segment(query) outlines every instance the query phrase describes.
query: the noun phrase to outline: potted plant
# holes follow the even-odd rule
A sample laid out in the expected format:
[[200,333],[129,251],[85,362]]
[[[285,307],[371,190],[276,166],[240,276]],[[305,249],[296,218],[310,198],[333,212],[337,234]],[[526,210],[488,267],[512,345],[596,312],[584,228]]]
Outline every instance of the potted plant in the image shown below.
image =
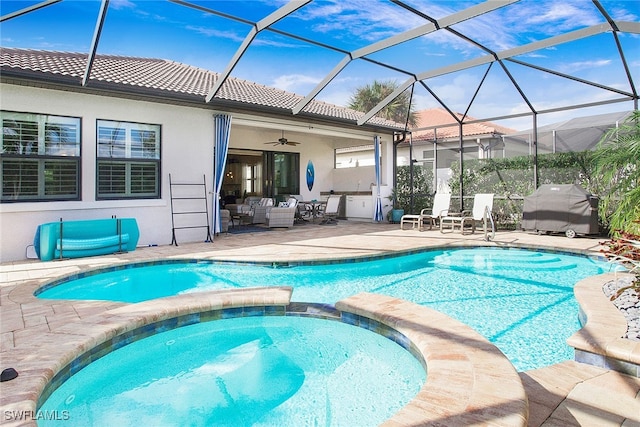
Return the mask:
[[392,209],[388,213],[388,218],[389,222],[394,223],[400,223],[401,218],[404,214],[404,209],[399,206],[398,203],[397,193],[395,188],[392,188],[391,193],[387,198],[391,201]]

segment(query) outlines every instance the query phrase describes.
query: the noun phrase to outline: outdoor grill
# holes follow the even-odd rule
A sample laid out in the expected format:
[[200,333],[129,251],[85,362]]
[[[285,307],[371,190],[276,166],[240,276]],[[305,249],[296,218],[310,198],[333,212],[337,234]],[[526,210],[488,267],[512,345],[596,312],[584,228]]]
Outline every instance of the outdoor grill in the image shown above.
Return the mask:
[[598,218],[598,198],[592,195],[579,185],[570,184],[564,185],[546,184],[541,186],[530,195],[524,198],[522,228],[528,231],[558,233],[564,233],[568,237],[574,237],[578,234],[595,234],[599,233]]

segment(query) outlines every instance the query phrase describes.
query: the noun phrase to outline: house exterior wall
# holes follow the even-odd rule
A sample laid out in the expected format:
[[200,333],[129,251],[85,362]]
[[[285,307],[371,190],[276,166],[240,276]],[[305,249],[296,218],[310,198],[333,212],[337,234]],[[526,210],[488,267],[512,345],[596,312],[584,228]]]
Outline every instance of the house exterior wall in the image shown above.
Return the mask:
[[[2,110],[81,117],[81,201],[21,202],[0,204],[0,261],[25,259],[27,246],[31,245],[38,224],[57,221],[61,218],[67,220],[109,218],[113,215],[120,217],[136,217],[140,231],[139,245],[171,243],[171,212],[169,193],[169,174],[176,180],[187,182],[202,182],[205,174],[209,187],[212,181],[213,121],[211,111],[177,106],[30,87],[2,84]],[[96,154],[96,119],[128,121],[161,125],[161,199],[111,200],[95,200]],[[187,232],[182,241],[190,241],[197,237]],[[201,241],[206,234],[206,229],[199,231]]]
[[[42,223],[66,220],[109,218],[114,215],[121,218],[130,217],[136,218],[140,231],[139,246],[171,244],[172,238],[172,223],[169,173],[174,183],[202,183],[206,178],[207,192],[207,206],[211,220],[213,169],[213,152],[214,110],[152,102],[1,83],[2,110],[76,117],[81,118],[81,201],[20,202],[0,204],[0,262],[20,260],[33,255],[31,247],[37,226]],[[161,125],[161,199],[96,200],[96,123],[97,119]],[[354,170],[336,177],[334,166],[334,149],[337,137],[318,134],[297,135],[301,143],[297,146],[265,146],[266,141],[277,140],[280,132],[270,129],[234,125],[232,120],[230,148],[300,152],[300,191],[305,200],[320,199],[321,192],[352,190],[359,180],[366,189],[376,179],[373,170]],[[206,239],[206,228],[176,230],[178,243],[201,241]],[[307,189],[305,176],[308,160],[313,162],[316,174],[315,183],[311,191]],[[383,185],[391,167],[390,163],[383,167]],[[391,163],[392,157],[384,155],[387,150],[383,149],[383,160]],[[204,215],[193,220],[203,224]],[[341,144],[350,143],[343,138]]]

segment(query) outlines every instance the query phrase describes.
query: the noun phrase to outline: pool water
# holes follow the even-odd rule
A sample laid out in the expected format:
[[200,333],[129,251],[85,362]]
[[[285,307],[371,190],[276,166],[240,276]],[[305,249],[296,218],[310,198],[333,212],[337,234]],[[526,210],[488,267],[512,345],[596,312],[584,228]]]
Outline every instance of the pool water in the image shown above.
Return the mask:
[[358,292],[373,292],[400,298],[439,310],[474,328],[501,349],[519,371],[538,368],[573,358],[573,350],[566,343],[567,338],[579,329],[578,306],[573,294],[573,286],[583,278],[609,271],[611,264],[581,256],[516,249],[477,248],[428,251],[408,255],[356,262],[306,265],[279,267],[251,264],[215,263],[169,263],[129,268],[88,276],[52,287],[37,295],[42,298],[75,299],[91,299],[135,302],[177,294],[206,290],[260,286],[293,286],[293,301],[334,303]]
[[89,364],[54,391],[39,410],[67,414],[70,425],[115,426],[229,426],[378,425],[403,407],[418,393],[426,378],[424,368],[409,352],[390,340],[374,332],[335,321],[312,318],[276,316],[265,317],[260,316],[218,320],[186,326],[157,334],[122,347]]

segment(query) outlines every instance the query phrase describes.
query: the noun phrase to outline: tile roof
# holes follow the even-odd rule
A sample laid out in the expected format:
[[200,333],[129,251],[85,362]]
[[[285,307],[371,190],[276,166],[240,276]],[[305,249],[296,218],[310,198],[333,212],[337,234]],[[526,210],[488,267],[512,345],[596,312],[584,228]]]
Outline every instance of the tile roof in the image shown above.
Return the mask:
[[[107,88],[127,92],[137,93],[141,90],[150,94],[160,94],[167,97],[173,94],[181,99],[188,97],[196,101],[201,100],[204,106],[206,94],[219,77],[219,73],[169,60],[109,55],[96,55],[87,87]],[[10,48],[0,48],[0,71],[5,75],[49,81],[62,82],[80,87],[87,63],[88,54],[65,52]],[[222,86],[214,99],[243,103],[247,107],[262,107],[278,109],[280,114],[287,112],[291,115],[291,110],[303,97],[296,94],[245,80],[229,77]],[[339,119],[356,123],[364,113],[316,100],[312,100],[303,110],[305,113],[329,119]],[[400,124],[374,117],[369,124],[396,129],[402,128]]]
[[[439,140],[459,137],[459,126],[451,116],[445,109],[437,108],[433,108],[416,112],[417,118],[417,128],[423,128],[441,125],[444,127],[438,127],[436,133]],[[508,134],[516,132],[515,130],[494,124],[490,122],[479,122],[463,125],[463,137],[479,135],[483,135],[495,133],[500,134]],[[413,141],[430,140],[434,140],[434,130],[432,129],[413,131],[412,136]],[[477,119],[467,116],[465,121],[474,121]],[[455,113],[458,119],[462,119],[463,115],[459,113]]]

